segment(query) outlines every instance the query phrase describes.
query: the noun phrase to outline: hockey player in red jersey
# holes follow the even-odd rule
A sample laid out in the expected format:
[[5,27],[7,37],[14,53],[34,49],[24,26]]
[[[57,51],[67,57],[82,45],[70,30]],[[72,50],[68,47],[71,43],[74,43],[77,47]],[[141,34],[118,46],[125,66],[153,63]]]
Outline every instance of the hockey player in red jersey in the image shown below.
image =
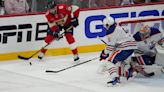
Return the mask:
[[[79,7],[74,5],[68,6],[65,4],[56,4],[54,0],[50,1],[47,7],[51,9],[47,11],[45,16],[46,16],[48,22],[49,28],[49,30],[47,32],[47,37],[45,38],[45,42],[48,44],[52,42],[54,40],[58,40],[63,37],[60,32],[62,30],[64,30],[64,35],[70,47],[70,48],[72,51],[74,57],[74,61],[79,61],[79,58],[77,48],[75,42],[75,40],[73,36],[73,29],[79,25],[78,21],[79,11],[80,11]],[[48,49],[42,49],[38,57],[40,59],[42,59],[44,56],[47,50]]]

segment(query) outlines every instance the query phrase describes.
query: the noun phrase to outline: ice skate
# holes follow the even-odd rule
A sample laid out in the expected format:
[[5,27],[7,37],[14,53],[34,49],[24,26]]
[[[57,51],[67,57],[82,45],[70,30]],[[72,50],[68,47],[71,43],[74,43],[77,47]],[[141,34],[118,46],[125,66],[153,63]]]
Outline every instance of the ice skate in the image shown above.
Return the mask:
[[46,54],[47,49],[42,49],[39,54],[38,57],[39,60],[42,60],[45,56],[45,52]]
[[74,55],[74,63],[76,64],[80,62],[80,59],[78,55]]
[[110,87],[115,86],[119,86],[120,84],[120,78],[119,77],[115,77],[114,80],[107,82],[107,86]]
[[134,69],[132,67],[128,69],[128,73],[127,80],[134,78],[137,74],[136,70],[135,72]]

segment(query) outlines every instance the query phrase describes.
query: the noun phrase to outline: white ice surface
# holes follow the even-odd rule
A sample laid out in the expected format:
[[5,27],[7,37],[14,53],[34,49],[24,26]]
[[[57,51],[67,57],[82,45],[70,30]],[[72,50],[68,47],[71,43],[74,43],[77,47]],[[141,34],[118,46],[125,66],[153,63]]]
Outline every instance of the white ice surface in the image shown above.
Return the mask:
[[[159,75],[151,78],[139,78],[139,77],[126,81],[123,77],[121,86],[117,87],[106,87],[106,82],[108,81],[108,77],[107,74],[99,74],[97,73],[97,69],[99,65],[98,59],[84,64],[64,71],[54,74],[56,73],[45,73],[45,70],[57,70],[70,66],[74,64],[72,60],[72,55],[67,55],[69,56],[48,57],[43,60],[45,61],[40,61],[40,62],[36,59],[30,59],[29,61],[32,61],[32,66],[30,66],[28,61],[21,60],[10,61],[4,62],[0,62],[0,92],[164,92],[164,74]],[[80,54],[81,60],[82,61],[83,61],[94,58],[95,57],[99,57],[100,52],[96,53],[92,53]]]

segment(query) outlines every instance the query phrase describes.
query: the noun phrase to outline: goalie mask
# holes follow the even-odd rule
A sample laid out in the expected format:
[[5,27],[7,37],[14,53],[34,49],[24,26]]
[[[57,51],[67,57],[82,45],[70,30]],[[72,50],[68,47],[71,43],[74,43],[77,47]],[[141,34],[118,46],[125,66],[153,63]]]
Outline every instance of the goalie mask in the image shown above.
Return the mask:
[[140,30],[141,31],[139,31],[142,38],[146,38],[150,36],[150,27],[147,25],[143,25]]

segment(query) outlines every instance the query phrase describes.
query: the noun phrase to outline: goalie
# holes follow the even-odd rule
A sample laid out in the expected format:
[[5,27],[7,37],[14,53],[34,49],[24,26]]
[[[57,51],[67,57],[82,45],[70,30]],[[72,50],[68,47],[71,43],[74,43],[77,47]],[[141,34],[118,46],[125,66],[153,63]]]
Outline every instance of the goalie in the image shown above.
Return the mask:
[[[158,59],[164,55],[159,56],[161,55],[157,52],[156,45],[157,44],[159,44],[162,48],[164,45],[163,43],[164,39],[161,32],[156,28],[152,27],[147,26],[149,25],[138,24],[137,22],[136,26],[135,31],[137,31],[133,36],[137,43],[137,48],[134,52],[133,56],[128,60],[126,62],[126,63],[121,63],[119,68],[118,71],[120,76],[125,76],[128,80],[130,77],[134,77],[133,75],[137,76],[137,73],[139,73],[145,77],[150,77],[156,74],[159,74],[160,72],[164,72],[164,68],[162,64],[164,63],[163,60]],[[127,63],[128,61],[129,61],[131,62]]]
[[[137,65],[141,65],[142,66],[143,65],[144,66],[144,65],[149,65],[150,67],[151,68],[151,66],[150,65],[153,65],[156,64],[158,61],[157,61],[157,54],[158,52],[157,52],[156,46],[157,44],[160,45],[161,47],[164,47],[164,43],[163,42],[164,42],[164,38],[161,32],[159,31],[160,30],[154,27],[150,27],[148,25],[145,24],[138,24],[137,22],[136,27],[139,27],[135,29],[139,29],[135,31],[138,31],[133,35],[134,38],[137,41],[137,47],[139,48],[135,51],[135,56],[134,57],[132,57],[132,61],[137,63]],[[149,70],[152,70],[152,69],[149,69]],[[162,68],[161,69],[163,71]],[[153,66],[152,67],[153,68]],[[164,62],[163,62],[164,63]]]
[[109,80],[107,83],[107,86],[112,86],[119,85],[120,83],[120,77],[118,72],[118,68],[117,64],[118,64],[125,61],[126,60],[132,55],[135,49],[137,49],[136,43],[133,37],[124,31],[121,27],[117,25],[112,17],[108,17],[103,20],[103,24],[106,30],[106,37],[108,40],[107,44],[109,44],[106,47],[102,52],[100,56],[100,59],[102,70],[108,71],[109,75],[110,75]]
[[[79,11],[80,11],[79,7],[74,5],[68,6],[65,4],[57,4],[56,5],[55,0],[49,0],[47,8],[49,8],[51,9],[47,11],[45,16],[46,16],[48,22],[49,28],[49,30],[47,32],[47,37],[45,39],[46,44],[50,44],[53,40],[58,40],[62,38],[63,36],[63,35],[61,35],[60,31],[63,30],[64,30],[64,35],[65,36],[68,43],[70,47],[70,48],[72,51],[74,58],[74,62],[79,61],[79,58],[76,43],[75,45],[75,40],[73,36],[73,29],[79,25],[78,21]],[[38,58],[41,59],[44,57],[47,50],[48,49],[42,49],[40,53],[39,54]]]

